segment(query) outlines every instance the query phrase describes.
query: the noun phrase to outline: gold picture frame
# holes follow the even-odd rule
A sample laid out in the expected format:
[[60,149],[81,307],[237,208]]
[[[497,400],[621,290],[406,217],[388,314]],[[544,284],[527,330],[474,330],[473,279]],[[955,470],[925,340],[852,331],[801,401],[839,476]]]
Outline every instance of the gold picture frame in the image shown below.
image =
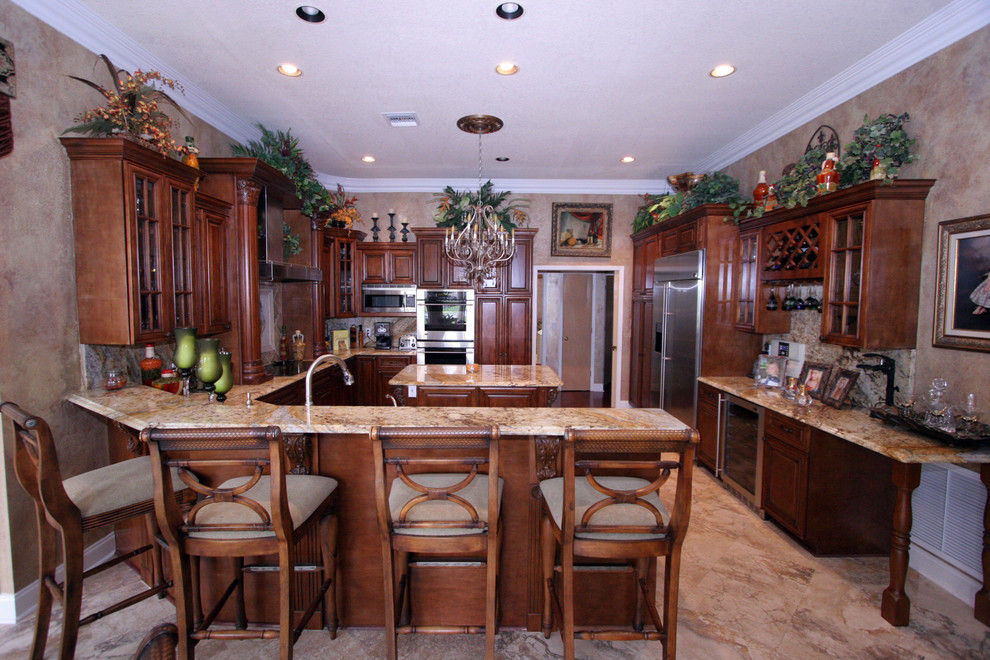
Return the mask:
[[555,202],[552,207],[551,256],[610,257],[611,249],[612,219],[612,204],[603,204],[559,203]]
[[937,347],[984,351],[990,351],[990,215],[979,215],[939,223],[937,289],[936,294],[933,345]]
[[808,362],[806,361],[803,365],[801,373],[798,381],[799,385],[805,385],[807,393],[814,399],[822,400],[824,394],[828,385],[832,369],[832,365],[824,363]]

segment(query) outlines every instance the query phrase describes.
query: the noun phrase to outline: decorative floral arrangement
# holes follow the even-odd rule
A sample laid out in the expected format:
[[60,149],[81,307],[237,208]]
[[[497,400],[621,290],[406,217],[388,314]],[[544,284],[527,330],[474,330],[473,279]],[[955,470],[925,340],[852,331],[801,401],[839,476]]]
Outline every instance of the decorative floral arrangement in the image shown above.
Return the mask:
[[159,102],[168,102],[188,120],[189,118],[169,95],[159,87],[183,91],[180,84],[156,71],[143,72],[139,69],[132,74],[122,69],[117,69],[105,54],[98,57],[105,63],[114,87],[109,89],[91,81],[75,76],[67,76],[89,86],[101,93],[106,100],[106,106],[88,110],[75,118],[79,124],[63,131],[102,136],[129,135],[148,142],[163,155],[176,155],[180,157],[188,152],[187,147],[176,143],[171,136],[171,130],[179,124],[159,109]]
[[524,225],[528,222],[528,214],[524,209],[528,208],[529,199],[519,198],[506,202],[511,191],[493,192],[493,184],[491,179],[480,187],[479,191],[455,191],[450,185],[441,192],[434,195],[433,203],[438,205],[433,217],[438,227],[454,227],[460,229],[465,225],[471,216],[473,207],[480,206],[491,206],[502,227],[508,231]]
[[258,123],[263,136],[257,141],[250,141],[247,145],[235,144],[230,145],[234,156],[254,157],[260,159],[284,173],[295,184],[296,194],[301,202],[301,212],[310,218],[327,217],[341,207],[335,202],[333,194],[320,183],[302,149],[298,145],[298,138],[291,135],[291,129],[286,131],[273,131]]
[[287,260],[303,251],[300,240],[300,236],[292,232],[291,228],[284,220],[282,225],[283,237],[283,257]]
[[354,197],[349,198],[340,184],[338,184],[336,192],[330,192],[329,194],[335,208],[329,214],[328,219],[328,225],[343,227],[350,229],[355,222],[361,222],[362,218],[355,207],[355,203],[358,198]]
[[643,194],[645,203],[639,209],[633,223],[633,231],[636,232],[666,220],[688,210],[704,204],[737,204],[745,200],[739,193],[739,180],[720,172],[709,172],[689,191],[658,195]]

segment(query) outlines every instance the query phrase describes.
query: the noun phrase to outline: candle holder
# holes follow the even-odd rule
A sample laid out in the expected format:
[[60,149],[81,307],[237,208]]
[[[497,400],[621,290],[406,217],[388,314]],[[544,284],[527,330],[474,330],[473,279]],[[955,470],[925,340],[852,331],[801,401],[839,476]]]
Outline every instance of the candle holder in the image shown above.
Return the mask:
[[408,222],[406,221],[401,222],[402,228],[400,232],[402,236],[401,241],[404,242],[408,242],[408,237],[409,229],[407,228]]
[[222,404],[226,399],[226,393],[229,392],[233,385],[233,380],[231,364],[231,355],[228,351],[221,349],[219,353],[219,359],[223,373],[214,385],[214,391],[216,395],[216,402]]
[[390,221],[388,229],[389,231],[389,241],[394,243],[395,239],[396,226],[395,228],[394,223],[395,212],[390,212],[388,213]]
[[180,372],[182,379],[182,387],[181,392],[183,396],[190,396],[190,380],[192,369],[197,364],[196,335],[196,329],[192,327],[175,328],[176,347],[173,356],[173,361]]
[[373,236],[373,242],[379,242],[378,234],[380,230],[378,226],[378,221],[379,217],[377,213],[374,213],[371,217],[373,224],[371,229]]
[[219,358],[219,339],[212,338],[197,339],[196,343],[199,354],[196,370],[197,379],[201,382],[212,403],[214,399],[215,383],[222,377],[222,369]]

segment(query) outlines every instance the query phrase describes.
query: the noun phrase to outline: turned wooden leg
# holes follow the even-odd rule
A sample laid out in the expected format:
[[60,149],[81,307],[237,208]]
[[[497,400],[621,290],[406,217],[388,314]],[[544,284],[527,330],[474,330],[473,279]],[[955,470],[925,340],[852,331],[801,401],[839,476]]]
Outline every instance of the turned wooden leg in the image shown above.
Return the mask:
[[550,589],[550,582],[553,578],[556,543],[552,529],[552,523],[548,515],[543,515],[541,522],[541,567],[543,600],[542,631],[545,638],[549,638],[553,627],[553,614]]
[[893,482],[897,489],[891,537],[890,564],[890,583],[887,589],[882,593],[881,616],[894,626],[908,626],[910,615],[910,600],[904,590],[909,562],[910,534],[912,523],[912,492],[920,483],[921,464],[905,464],[895,460],[892,471]]
[[990,581],[990,464],[982,463],[980,469],[981,479],[988,492],[984,510],[984,521],[982,558],[983,580],[982,586],[975,596],[974,614],[975,618],[986,625],[990,626],[990,589],[987,582]]

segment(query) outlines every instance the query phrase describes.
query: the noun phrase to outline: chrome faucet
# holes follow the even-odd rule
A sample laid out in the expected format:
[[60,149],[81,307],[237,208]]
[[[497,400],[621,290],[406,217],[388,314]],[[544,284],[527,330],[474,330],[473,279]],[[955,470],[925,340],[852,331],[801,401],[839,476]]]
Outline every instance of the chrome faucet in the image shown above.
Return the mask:
[[339,365],[342,371],[345,385],[350,386],[354,384],[354,377],[348,369],[344,360],[338,356],[331,354],[324,354],[315,359],[308,369],[305,378],[305,403],[306,407],[310,407],[312,403],[311,381],[314,370],[322,361],[330,360]]
[[861,363],[856,365],[859,369],[881,371],[885,377],[885,405],[889,406],[894,405],[894,392],[900,389],[894,385],[895,369],[895,360],[889,356],[873,353],[864,353],[861,357],[868,358],[879,358],[879,364],[875,365]]

